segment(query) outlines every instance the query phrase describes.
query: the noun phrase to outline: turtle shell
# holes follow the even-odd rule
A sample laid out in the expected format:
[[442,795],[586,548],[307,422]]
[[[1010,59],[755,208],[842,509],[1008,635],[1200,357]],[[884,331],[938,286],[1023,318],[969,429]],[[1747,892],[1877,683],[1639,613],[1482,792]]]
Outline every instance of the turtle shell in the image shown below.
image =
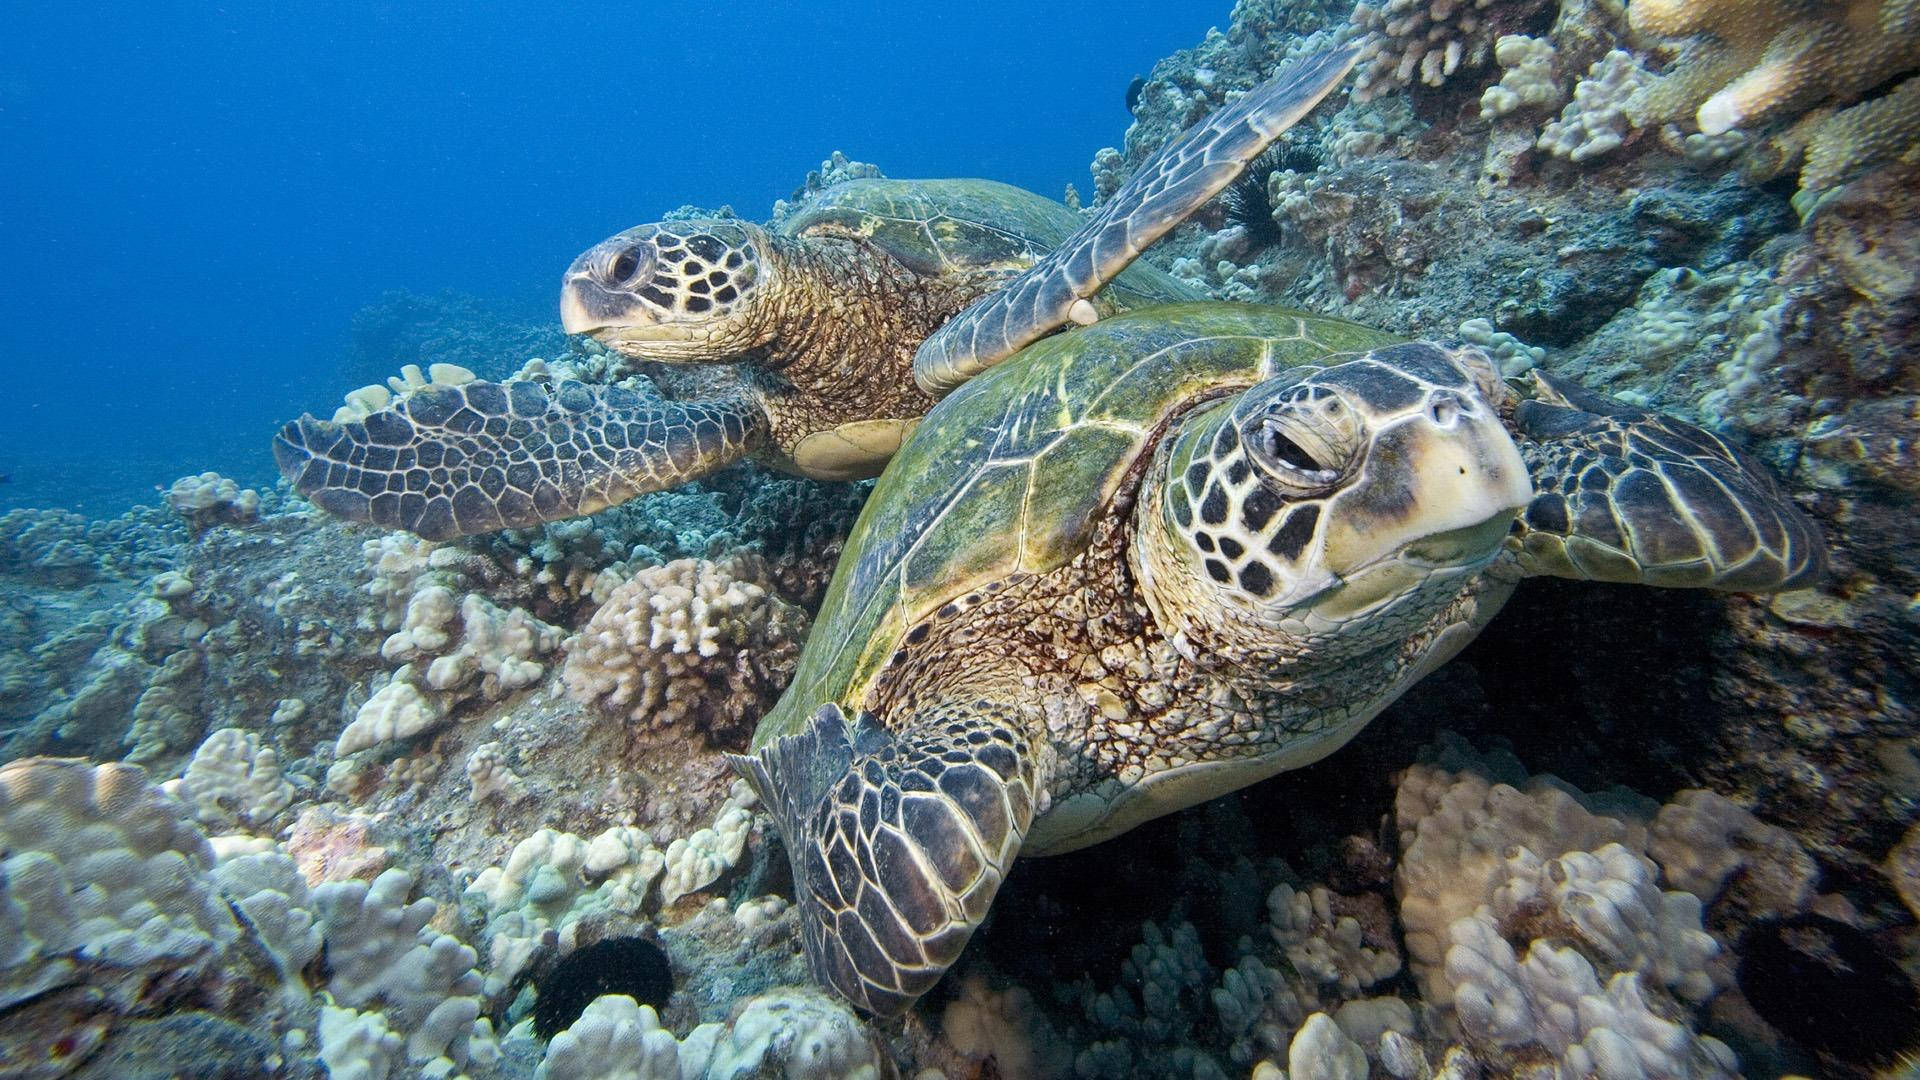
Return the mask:
[[[918,274],[941,278],[992,271],[1014,276],[1071,237],[1084,222],[1067,206],[1014,186],[982,179],[903,180],[856,179],[829,187],[783,223],[780,232],[795,236],[824,235],[854,236],[874,244]],[[1151,303],[1201,298],[1199,291],[1144,261],[1136,261],[1102,292],[1121,311]]]
[[1222,303],[1190,303],[1151,308],[1044,339],[965,384],[935,407],[882,474],[856,522],[789,689],[755,734],[755,746],[800,730],[819,705],[837,703],[852,716],[906,633],[943,606],[1015,574],[1041,574],[1065,565],[1084,549],[1135,461],[1152,449],[1154,434],[1166,418],[1196,402],[1236,391],[1292,367],[1327,364],[1337,354],[1358,353],[1399,340],[1389,334],[1344,321],[1274,308]]

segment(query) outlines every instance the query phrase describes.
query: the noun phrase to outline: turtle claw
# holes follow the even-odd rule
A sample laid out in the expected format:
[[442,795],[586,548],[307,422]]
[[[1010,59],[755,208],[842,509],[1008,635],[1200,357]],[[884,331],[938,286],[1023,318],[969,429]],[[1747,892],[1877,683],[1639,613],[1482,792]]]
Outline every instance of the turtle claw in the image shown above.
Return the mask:
[[524,527],[586,514],[698,478],[747,454],[765,437],[766,417],[756,402],[743,398],[697,403],[676,402],[617,387],[566,381],[551,389],[532,380],[502,383],[475,381],[457,385],[432,384],[358,420],[326,421],[307,415],[284,426],[274,440],[275,461],[295,490],[335,517],[409,531],[431,541]]

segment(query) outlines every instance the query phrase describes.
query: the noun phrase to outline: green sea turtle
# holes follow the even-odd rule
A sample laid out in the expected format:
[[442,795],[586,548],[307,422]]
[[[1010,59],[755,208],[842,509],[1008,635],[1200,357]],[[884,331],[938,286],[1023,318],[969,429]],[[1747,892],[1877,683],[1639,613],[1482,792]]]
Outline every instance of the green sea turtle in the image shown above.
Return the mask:
[[1528,396],[1506,385],[1483,353],[1410,342],[1342,321],[1246,305],[1196,302],[1133,312],[1039,342],[945,398],[895,456],[858,518],[789,690],[733,763],[761,794],[789,846],[805,949],[815,976],[872,1015],[896,1014],[932,985],[961,952],[1016,855],[1065,852],[1324,756],[1468,642],[1527,575],[1758,592],[1800,586],[1824,572],[1821,534],[1756,464],[1709,433],[1540,376]]
[[[429,385],[366,415],[305,416],[280,430],[275,457],[296,490],[335,515],[443,539],[581,515],[683,483],[749,456],[788,471],[825,480],[875,475],[940,393],[1047,333],[1149,303],[1196,297],[1192,288],[1134,258],[1239,176],[1248,162],[1338,85],[1357,55],[1351,47],[1316,54],[1291,66],[1169,143],[1087,219],[1032,192],[985,180],[852,180],[825,191],[776,230],[736,220],[671,221],[629,229],[587,250],[566,271],[561,300],[562,324],[637,360],[719,366],[683,401],[575,381]],[[918,362],[914,350],[951,319],[953,332]]]

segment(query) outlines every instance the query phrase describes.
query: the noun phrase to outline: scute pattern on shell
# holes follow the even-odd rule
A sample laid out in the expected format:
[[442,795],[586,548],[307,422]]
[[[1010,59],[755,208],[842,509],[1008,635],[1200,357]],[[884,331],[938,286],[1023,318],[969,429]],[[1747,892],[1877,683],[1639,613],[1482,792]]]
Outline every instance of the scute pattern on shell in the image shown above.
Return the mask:
[[[855,179],[830,187],[782,224],[780,231],[792,235],[853,235],[872,243],[916,273],[934,277],[986,272],[1012,275],[1026,268],[1071,237],[1081,225],[1080,217],[1065,206],[1020,188],[982,179],[895,180]],[[1200,292],[1149,264],[1137,261],[1107,287],[1117,301],[1130,307],[1150,302],[1201,298]]]
[[940,608],[1018,573],[1040,573],[1065,564],[1087,544],[1095,522],[1140,454],[1150,446],[1158,423],[1182,404],[1243,388],[1277,371],[1396,341],[1393,336],[1351,323],[1273,308],[1211,303],[1161,307],[1143,315],[1118,317],[1047,339],[966,384],[936,407],[875,488],[846,545],[861,556],[836,577],[815,624],[814,637],[840,644],[807,652],[788,694],[756,731],[755,745],[800,730],[819,704],[847,699],[876,676],[907,631]]

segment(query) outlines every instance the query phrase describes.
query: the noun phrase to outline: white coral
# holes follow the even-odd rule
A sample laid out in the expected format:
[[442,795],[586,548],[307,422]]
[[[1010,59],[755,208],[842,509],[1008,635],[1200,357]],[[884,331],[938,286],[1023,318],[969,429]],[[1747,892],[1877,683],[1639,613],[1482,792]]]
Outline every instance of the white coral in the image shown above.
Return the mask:
[[313,910],[309,890],[294,859],[275,850],[225,857],[212,872],[222,893],[245,914],[290,981],[318,956],[324,941]]
[[526,790],[521,778],[507,765],[505,748],[499,742],[488,742],[476,747],[470,752],[465,766],[470,784],[470,798],[476,804],[497,798],[505,802],[511,802],[525,795]]
[[1531,937],[1564,936],[1583,946],[1588,956],[1612,970],[1644,973],[1688,1000],[1703,1001],[1717,989],[1712,966],[1720,947],[1702,928],[1700,900],[1686,892],[1661,892],[1655,884],[1655,868],[1649,860],[1614,843],[1593,852],[1570,852],[1546,861],[1524,848],[1513,849],[1506,863],[1510,878],[1495,888],[1486,912],[1502,927],[1522,926]]
[[433,363],[424,371],[416,364],[403,365],[400,376],[389,376],[384,384],[370,384],[345,394],[343,405],[336,409],[333,419],[336,423],[363,420],[372,413],[390,408],[398,400],[403,400],[428,385],[457,386],[472,382],[477,378],[474,372],[462,366],[448,363]]
[[1348,996],[1391,977],[1399,972],[1402,962],[1396,951],[1365,945],[1361,923],[1351,915],[1334,916],[1331,892],[1321,885],[1303,892],[1283,883],[1276,886],[1268,895],[1269,930],[1275,941],[1283,946],[1295,969],[1321,983],[1336,985]]
[[1488,1049],[1513,1050],[1536,1045],[1558,1059],[1560,1075],[1625,1080],[1637,1077],[1714,1078],[1738,1076],[1736,1060],[1725,1046],[1660,1015],[1647,1001],[1638,972],[1617,972],[1603,987],[1592,965],[1579,951],[1536,940],[1521,957],[1482,919],[1465,919],[1455,925],[1455,945],[1446,958],[1449,974],[1458,987],[1454,1006],[1468,1038]]
[[424,676],[429,687],[441,691],[459,690],[478,679],[482,696],[492,701],[534,684],[545,675],[545,666],[537,658],[558,649],[564,633],[558,628],[542,622],[521,608],[503,609],[477,593],[470,593],[460,601],[460,646],[430,660]]
[[[1395,879],[1410,965],[1428,1001],[1441,1006],[1451,1001],[1451,985],[1440,968],[1447,950],[1451,923],[1474,913],[1509,876],[1507,853],[1521,846],[1543,859],[1621,842],[1637,847],[1644,843],[1645,827],[1591,811],[1566,791],[1543,780],[1526,780],[1514,775],[1528,790],[1496,782],[1478,770],[1455,772],[1444,763],[1418,763],[1402,775],[1395,802],[1404,853]],[[1513,762],[1508,775],[1521,772]]]
[[339,1003],[354,1009],[383,1006],[388,1024],[408,1038],[408,1056],[417,1063],[443,1056],[464,1063],[480,1009],[481,976],[474,970],[476,952],[452,937],[426,928],[438,907],[432,899],[406,900],[413,882],[403,870],[387,870],[370,885],[362,880],[325,884],[312,891],[328,945],[329,990]]
[[798,1080],[878,1080],[883,1063],[867,1029],[843,1005],[814,989],[778,989],[741,1002],[728,1024],[701,1024],[680,1041],[662,1027],[656,1011],[627,997],[612,995],[597,998],[568,1029],[554,1036],[535,1075],[538,1080],[730,1080],[777,1076]]
[[90,980],[138,994],[146,969],[182,984],[212,971],[221,951],[242,932],[211,884],[212,849],[183,806],[149,782],[143,769],[120,764],[94,765],[72,760],[31,758],[0,765],[0,1010],[56,987]]
[[1486,351],[1505,378],[1518,378],[1539,365],[1545,359],[1546,349],[1535,346],[1530,346],[1513,334],[1496,330],[1488,319],[1474,318],[1461,323],[1458,330],[1461,339]]
[[699,829],[692,836],[674,840],[665,851],[665,873],[661,885],[663,905],[670,905],[681,897],[704,888],[716,881],[739,861],[752,826],[751,813],[740,806],[729,806],[723,810],[712,827]]
[[322,1006],[318,1029],[321,1060],[333,1080],[386,1080],[392,1073],[394,1060],[403,1042],[402,1037],[387,1026],[384,1015],[377,1011],[364,1012],[331,1006]]
[[628,827],[613,827],[589,842],[572,834],[544,828],[516,844],[503,866],[485,868],[468,887],[467,894],[483,901],[489,914],[488,943],[491,966],[487,981],[490,993],[509,985],[542,946],[549,942],[565,950],[572,949],[574,932],[581,919],[596,912],[610,911],[631,915],[641,910],[653,881],[662,874],[666,859],[644,831]]
[[534,1080],[682,1080],[679,1042],[662,1027],[654,1009],[625,996],[611,995],[596,998],[568,1028],[552,1037]]
[[1497,38],[1494,50],[1495,59],[1505,71],[1500,81],[1482,93],[1480,114],[1482,119],[1493,120],[1524,108],[1543,109],[1555,107],[1563,101],[1563,94],[1553,76],[1553,64],[1558,53],[1548,39],[1511,34]]
[[[882,1068],[879,1052],[865,1026],[840,1002],[813,988],[779,989],[749,999],[737,1011],[713,1049],[703,1075],[710,1080],[745,1080],[750,1077],[771,1075],[824,1080],[879,1080]],[[691,1033],[686,1043],[694,1043]]]
[[257,826],[267,823],[291,804],[295,787],[285,779],[273,749],[262,747],[257,735],[237,728],[223,728],[210,735],[197,749],[180,783],[180,794],[189,802],[202,822],[229,827],[234,825]]
[[570,695],[584,703],[595,704],[650,726],[677,724],[697,715],[707,716],[710,727],[738,724],[757,712],[786,684],[807,626],[807,615],[773,595],[762,560],[744,556],[717,563],[687,558],[643,570],[615,590],[579,634],[569,640],[563,675]]
[[196,532],[216,524],[244,524],[256,521],[259,515],[260,499],[258,492],[251,488],[241,489],[235,481],[213,472],[206,472],[193,476],[183,477],[173,483],[163,498],[169,508],[186,520],[190,528]]
[[1368,1062],[1364,1049],[1344,1034],[1332,1017],[1323,1012],[1311,1014],[1292,1040],[1288,1049],[1288,1076],[1293,1080],[1366,1080],[1369,1074]]
[[1694,789],[1682,792],[1657,814],[1650,833],[1649,852],[1672,886],[1710,901],[1720,896],[1729,883],[1737,881],[1744,907],[1755,917],[1784,916],[1803,910],[1813,899],[1819,867],[1790,831],[1759,821],[1750,811],[1711,791]]
[[344,728],[336,740],[335,754],[342,757],[360,750],[411,737],[433,729],[445,720],[445,712],[438,702],[430,699],[413,683],[411,665],[404,665],[388,684],[369,698],[356,712],[355,719]]
[[463,691],[477,684],[480,695],[493,701],[537,682],[546,672],[540,657],[557,649],[564,634],[559,628],[546,624],[520,608],[504,609],[475,592],[456,600],[454,590],[443,584],[429,584],[419,588],[409,596],[400,628],[382,644],[382,655],[389,660],[424,663],[423,681],[428,688],[443,692]]
[[1632,54],[1615,48],[1595,63],[1586,76],[1575,86],[1573,97],[1558,119],[1546,125],[1536,143],[1541,150],[1581,163],[1615,150],[1623,144],[1627,135],[1641,123],[1642,118],[1633,108],[1636,97],[1653,79]]

